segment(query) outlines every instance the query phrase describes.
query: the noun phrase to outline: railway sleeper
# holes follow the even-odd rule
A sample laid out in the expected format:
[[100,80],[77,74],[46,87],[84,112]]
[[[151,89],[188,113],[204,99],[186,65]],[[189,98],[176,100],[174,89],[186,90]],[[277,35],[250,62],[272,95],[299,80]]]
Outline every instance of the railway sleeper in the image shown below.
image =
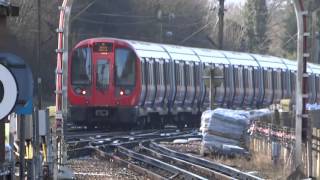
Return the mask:
[[262,178],[246,173],[234,168],[218,163],[217,163],[200,158],[192,156],[192,155],[185,154],[174,151],[160,145],[154,142],[150,142],[150,148],[154,150],[162,153],[169,156],[174,157],[193,163],[222,173],[237,179],[254,180],[262,180]]
[[193,180],[197,179],[202,180],[208,179],[201,176],[189,172],[185,170],[169,164],[161,161],[154,158],[149,157],[133,151],[128,149],[121,146],[120,145],[117,149],[119,153],[120,153],[131,158],[145,163],[162,169],[172,173],[174,174],[178,173],[182,176],[187,180]]
[[146,152],[148,154],[161,160],[171,164],[176,165],[182,168],[187,170],[201,175],[208,178],[209,179],[217,179],[221,180],[228,179],[232,179],[232,178],[219,172],[214,171],[214,170],[197,165],[181,159],[179,159],[175,157],[171,157],[161,153],[153,150],[145,146],[148,146],[149,142],[148,143],[140,144],[140,146],[141,150]]

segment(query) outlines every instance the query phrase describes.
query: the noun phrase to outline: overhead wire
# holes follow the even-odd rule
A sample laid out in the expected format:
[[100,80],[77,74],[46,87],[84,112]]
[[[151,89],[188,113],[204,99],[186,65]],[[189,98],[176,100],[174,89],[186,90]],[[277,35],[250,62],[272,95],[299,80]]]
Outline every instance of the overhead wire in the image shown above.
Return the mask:
[[121,22],[117,23],[113,22],[114,23],[110,22],[111,23],[100,21],[92,20],[84,18],[78,18],[79,22],[80,21],[91,23],[97,24],[112,25],[127,25],[142,24],[156,22],[156,20],[148,20],[133,22],[123,22],[119,23]]

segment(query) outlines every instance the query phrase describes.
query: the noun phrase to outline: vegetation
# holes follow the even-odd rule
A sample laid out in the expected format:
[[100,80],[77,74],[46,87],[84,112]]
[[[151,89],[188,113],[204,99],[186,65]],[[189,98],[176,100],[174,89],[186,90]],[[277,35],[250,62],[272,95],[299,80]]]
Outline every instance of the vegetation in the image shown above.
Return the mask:
[[[190,46],[208,48],[217,48],[218,24],[217,18],[218,10],[218,0],[174,0],[170,1],[160,0],[132,0],[128,1],[107,0],[76,0],[72,9],[70,36],[71,45],[75,44],[81,40],[87,38],[101,36],[113,37]],[[268,54],[295,58],[296,36],[296,26],[293,8],[289,1],[267,0],[247,0],[244,6],[237,4],[226,4],[225,10],[224,49],[228,50]],[[41,8],[41,68],[36,60],[37,24],[37,1],[23,0],[11,0],[13,4],[19,5],[21,9],[19,18],[9,18],[8,25],[11,32],[10,36],[12,44],[12,52],[16,53],[25,58],[35,72],[40,70],[46,92],[45,91],[45,100],[54,101],[54,74],[56,59],[55,51],[57,43],[56,29],[58,24],[58,6],[62,4],[62,0],[55,1],[43,0]]]

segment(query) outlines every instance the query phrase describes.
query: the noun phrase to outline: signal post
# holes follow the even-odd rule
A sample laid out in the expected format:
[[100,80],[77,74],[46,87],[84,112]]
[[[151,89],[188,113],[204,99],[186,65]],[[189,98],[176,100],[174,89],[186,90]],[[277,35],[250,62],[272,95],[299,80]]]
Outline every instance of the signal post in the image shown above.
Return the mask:
[[[5,124],[3,119],[0,119],[0,172],[2,169],[3,164],[5,161]],[[0,37],[1,37],[3,29],[6,27],[6,16],[2,15],[0,15]],[[4,94],[4,93],[1,86],[0,89],[0,97],[1,99]],[[4,179],[1,176],[0,175],[0,180]],[[2,84],[0,85],[2,86]]]

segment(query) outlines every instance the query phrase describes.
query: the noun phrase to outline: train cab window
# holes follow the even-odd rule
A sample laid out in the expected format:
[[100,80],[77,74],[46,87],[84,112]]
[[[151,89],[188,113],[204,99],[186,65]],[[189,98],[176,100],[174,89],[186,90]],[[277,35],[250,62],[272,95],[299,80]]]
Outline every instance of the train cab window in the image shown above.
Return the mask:
[[109,72],[109,63],[105,60],[98,60],[97,63],[97,80],[96,85],[98,89],[103,90],[107,88],[109,84],[110,75]]
[[90,48],[86,47],[85,48],[81,47],[83,48],[77,48],[73,53],[71,63],[71,81],[72,85],[89,85],[91,84],[92,76],[92,67],[91,52]]
[[134,86],[135,84],[135,79],[136,67],[135,63],[136,61],[136,57],[135,53],[131,50],[124,48],[117,48],[115,52],[115,66],[116,74],[115,81],[116,85],[125,86]]

